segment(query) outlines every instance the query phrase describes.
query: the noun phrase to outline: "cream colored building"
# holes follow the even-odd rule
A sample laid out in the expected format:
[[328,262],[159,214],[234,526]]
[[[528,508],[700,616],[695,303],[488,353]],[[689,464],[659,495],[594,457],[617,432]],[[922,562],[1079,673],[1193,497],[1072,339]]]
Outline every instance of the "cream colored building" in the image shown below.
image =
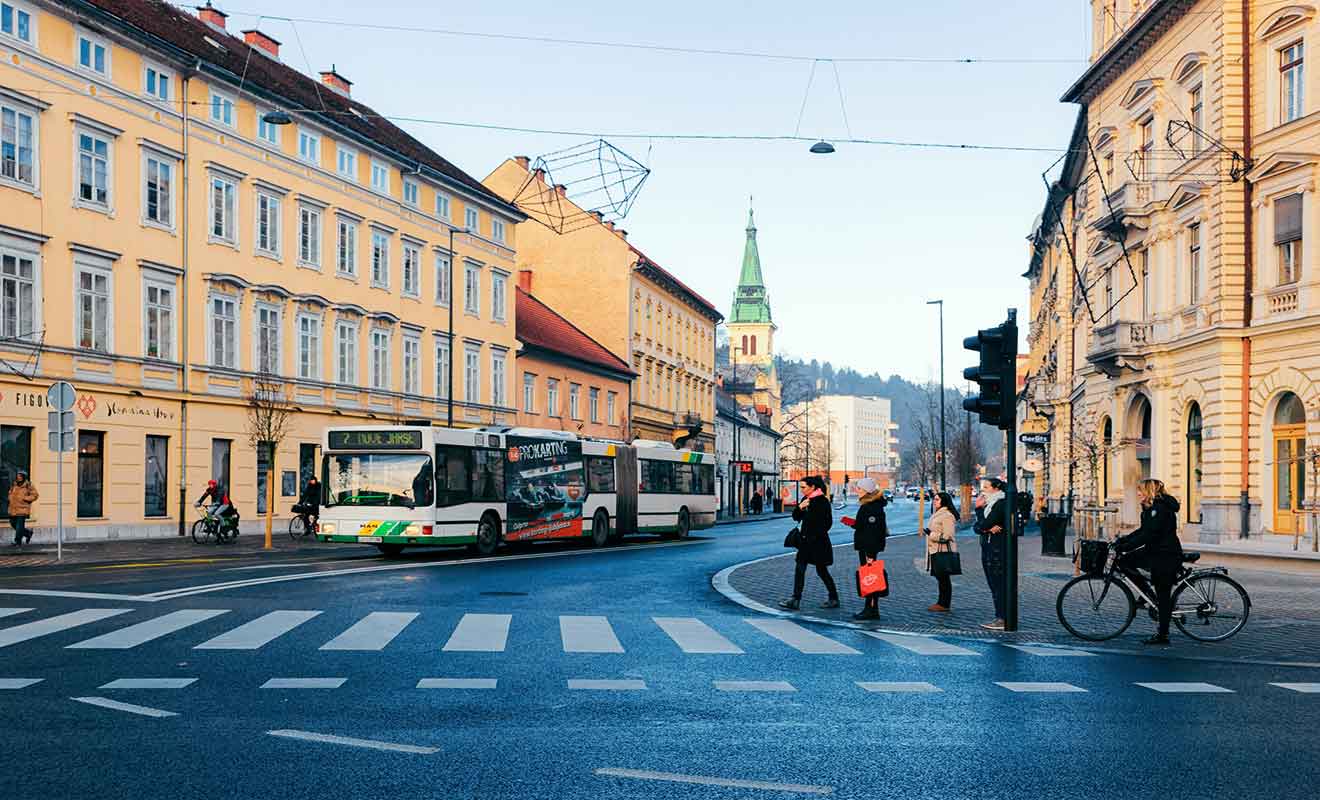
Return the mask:
[[[458,425],[514,419],[514,230],[522,214],[449,162],[353,98],[351,83],[332,69],[310,78],[283,63],[278,42],[260,31],[230,32],[222,12],[205,5],[196,17],[158,0],[93,0],[75,3],[2,0],[0,21],[0,359],[21,374],[0,377],[0,491],[18,469],[30,469],[42,496],[33,521],[44,534],[55,521],[55,458],[47,449],[45,387],[65,378],[77,386],[77,453],[67,456],[66,520],[80,537],[171,534],[194,516],[191,503],[211,476],[227,482],[245,520],[256,519],[271,448],[255,447],[244,430],[254,377],[267,373],[296,409],[275,457],[277,514],[286,515],[299,486],[313,470],[325,425],[447,416],[451,367]],[[278,125],[269,112],[286,112],[291,124]],[[458,303],[450,336],[450,298]]]
[[1320,218],[1315,189],[1320,178],[1320,71],[1306,68],[1307,54],[1320,44],[1320,16],[1313,4],[1229,0],[1093,1],[1095,38],[1091,65],[1062,98],[1082,107],[1066,161],[1031,238],[1031,372],[1025,395],[1034,412],[1049,420],[1050,441],[1036,486],[1054,498],[1072,497],[1078,505],[1105,504],[1128,526],[1137,523],[1136,482],[1145,475],[1161,478],[1182,503],[1183,536],[1211,540],[1297,531],[1314,490],[1314,460],[1320,427]]

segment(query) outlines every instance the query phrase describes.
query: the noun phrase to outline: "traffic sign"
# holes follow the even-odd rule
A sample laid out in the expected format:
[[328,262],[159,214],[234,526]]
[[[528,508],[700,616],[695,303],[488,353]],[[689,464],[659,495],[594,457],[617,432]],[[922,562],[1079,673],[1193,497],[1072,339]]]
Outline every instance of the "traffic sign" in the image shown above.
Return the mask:
[[70,452],[74,451],[75,434],[72,430],[64,432],[62,436],[62,447],[60,441],[61,435],[59,431],[55,430],[48,431],[48,449],[53,452]]
[[58,412],[48,412],[48,448],[54,452],[72,452],[74,448],[75,432],[74,413],[70,411]]
[[58,411],[63,412],[72,411],[76,401],[76,391],[72,384],[66,381],[58,381],[47,390],[47,403]]

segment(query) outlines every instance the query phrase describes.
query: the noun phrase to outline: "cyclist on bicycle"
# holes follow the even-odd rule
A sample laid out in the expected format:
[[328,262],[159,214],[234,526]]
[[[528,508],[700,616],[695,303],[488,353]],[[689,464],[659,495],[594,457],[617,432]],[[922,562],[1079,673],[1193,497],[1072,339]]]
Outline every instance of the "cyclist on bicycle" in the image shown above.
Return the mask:
[[199,497],[195,504],[199,508],[208,500],[216,505],[215,515],[221,519],[222,523],[230,527],[237,527],[239,514],[233,504],[226,488],[219,484],[217,480],[212,479],[207,481],[207,487],[203,494]]
[[[1153,479],[1144,479],[1137,484],[1137,493],[1142,505],[1141,524],[1136,531],[1115,541],[1114,548],[1120,555],[1119,568],[1144,589],[1153,588],[1158,607],[1158,633],[1145,640],[1144,644],[1169,645],[1169,629],[1172,613],[1172,589],[1182,568],[1182,549],[1177,533],[1177,516],[1180,505],[1176,498],[1166,493],[1164,482]],[[1137,569],[1147,569],[1152,575],[1148,583]]]
[[311,475],[301,493],[298,506],[295,511],[306,516],[308,520],[310,530],[314,530],[319,518],[319,508],[322,492],[321,485],[315,475]]

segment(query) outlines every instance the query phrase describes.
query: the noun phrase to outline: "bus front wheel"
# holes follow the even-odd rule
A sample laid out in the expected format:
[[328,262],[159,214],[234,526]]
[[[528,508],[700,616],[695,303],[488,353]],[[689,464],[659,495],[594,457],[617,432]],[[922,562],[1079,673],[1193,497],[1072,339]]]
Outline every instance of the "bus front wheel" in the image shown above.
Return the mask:
[[387,557],[392,558],[398,557],[404,551],[404,545],[396,543],[382,543],[375,545],[381,553]]
[[593,517],[591,533],[592,543],[594,547],[603,547],[614,539],[610,533],[609,518],[608,513],[603,509],[599,509]]
[[500,527],[499,520],[492,514],[487,514],[481,518],[477,532],[476,551],[483,556],[489,556],[495,554],[500,544]]
[[689,510],[685,507],[679,510],[677,524],[675,529],[664,537],[668,539],[684,539],[688,538],[691,528]]

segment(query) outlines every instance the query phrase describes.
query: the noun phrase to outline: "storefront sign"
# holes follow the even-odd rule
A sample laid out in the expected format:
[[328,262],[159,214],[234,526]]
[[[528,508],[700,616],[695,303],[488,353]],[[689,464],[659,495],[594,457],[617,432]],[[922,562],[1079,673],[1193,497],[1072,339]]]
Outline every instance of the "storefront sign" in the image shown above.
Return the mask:
[[[172,421],[175,417],[175,412],[167,410],[157,406],[141,407],[127,405],[120,401],[108,400],[104,404],[106,418],[133,417],[163,421]],[[84,395],[83,399],[90,399],[90,411],[84,412],[84,416],[90,417],[90,413],[94,413],[96,406],[94,399],[91,395]],[[79,409],[83,411],[83,400],[79,400]]]
[[1049,444],[1051,436],[1047,433],[1024,433],[1019,436],[1020,441],[1024,444],[1029,445],[1044,446]]

